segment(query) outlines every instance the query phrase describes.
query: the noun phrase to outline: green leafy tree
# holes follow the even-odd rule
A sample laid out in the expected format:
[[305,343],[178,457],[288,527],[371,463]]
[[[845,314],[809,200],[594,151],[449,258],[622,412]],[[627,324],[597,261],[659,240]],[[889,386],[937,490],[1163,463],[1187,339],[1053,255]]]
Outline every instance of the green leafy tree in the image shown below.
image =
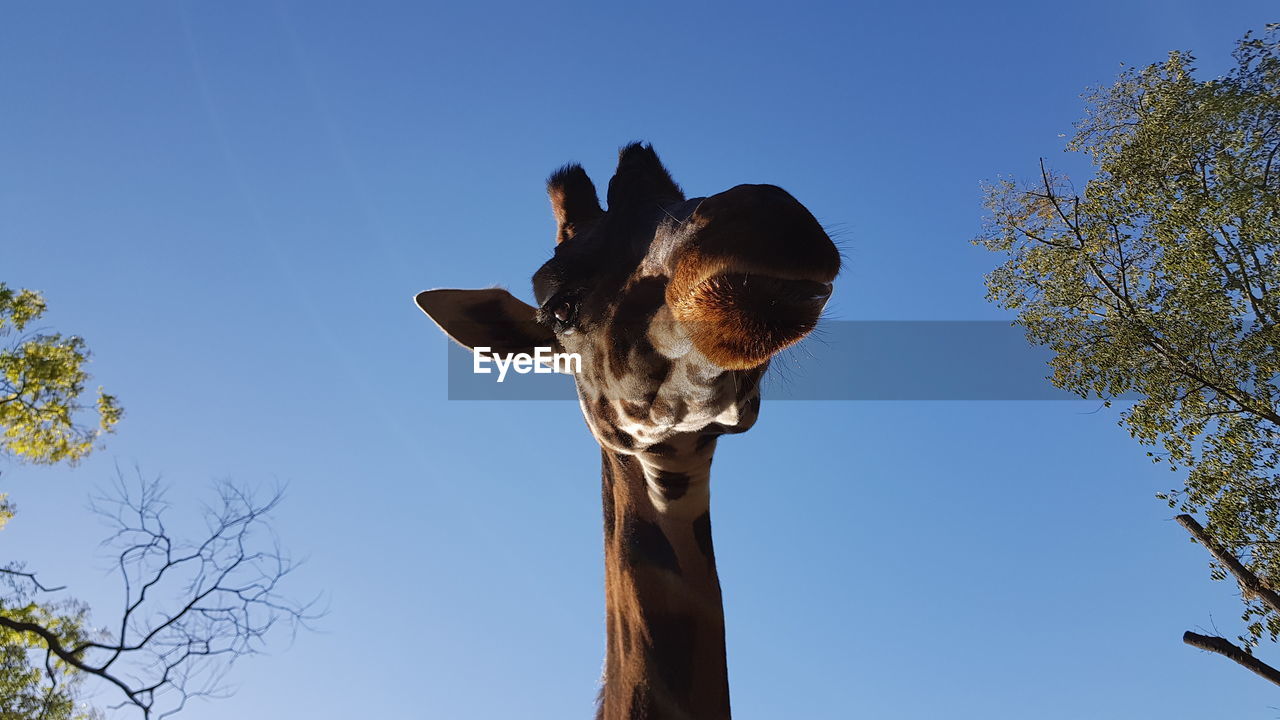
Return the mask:
[[[0,341],[8,341],[0,350],[0,453],[22,462],[38,464],[75,463],[92,451],[100,435],[113,429],[123,413],[116,399],[99,389],[94,407],[95,420],[85,420],[92,412],[82,402],[89,376],[83,368],[90,356],[82,338],[27,331],[47,310],[41,294],[28,290],[14,290],[0,282]],[[45,639],[13,627],[39,627],[66,644],[82,643],[86,609],[72,601],[42,604],[32,599],[31,594],[45,589],[15,563],[0,566],[0,578],[8,587],[0,596],[0,617],[14,625],[0,626],[0,720],[76,720],[93,715],[76,701],[76,690],[84,675],[62,659],[48,654]],[[12,518],[14,509],[4,494],[0,494],[0,530]]]
[[23,461],[40,464],[74,463],[88,454],[101,434],[112,430],[123,413],[115,397],[98,390],[94,406],[97,421],[87,425],[84,418],[88,410],[81,398],[90,375],[83,369],[90,356],[82,338],[55,333],[23,332],[44,314],[46,306],[41,294],[28,290],[14,290],[0,282],[0,338],[14,338],[13,343],[0,350],[0,454],[9,454]]
[[1243,649],[1221,639],[1187,633],[1186,642],[1227,655],[1280,683],[1280,674],[1250,657],[1251,647],[1280,635],[1280,480],[1280,256],[1280,26],[1271,25],[1261,35],[1247,34],[1236,46],[1232,70],[1216,79],[1196,79],[1193,55],[1174,51],[1164,63],[1124,70],[1115,83],[1086,94],[1087,111],[1067,149],[1087,155],[1095,171],[1082,190],[1041,163],[1039,177],[1028,185],[1006,179],[987,186],[988,223],[976,243],[1008,257],[987,279],[989,299],[1013,311],[1031,341],[1053,349],[1052,383],[1086,397],[1137,397],[1119,421],[1153,458],[1182,474],[1183,484],[1161,496],[1184,514],[1179,519],[1214,555],[1212,574],[1219,580],[1233,574],[1243,588]]

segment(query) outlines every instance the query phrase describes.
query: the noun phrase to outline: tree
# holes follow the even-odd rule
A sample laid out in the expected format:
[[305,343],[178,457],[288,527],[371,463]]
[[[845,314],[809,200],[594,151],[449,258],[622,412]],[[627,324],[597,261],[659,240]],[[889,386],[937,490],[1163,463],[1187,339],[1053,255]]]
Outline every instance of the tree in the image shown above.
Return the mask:
[[986,186],[988,222],[976,243],[1008,256],[987,278],[988,298],[1016,314],[1030,341],[1053,349],[1051,382],[1085,397],[1137,397],[1119,420],[1156,461],[1184,474],[1182,486],[1160,495],[1183,514],[1179,519],[1213,554],[1212,577],[1235,576],[1243,593],[1244,649],[1222,639],[1187,633],[1187,643],[1218,652],[1260,671],[1251,647],[1280,635],[1280,497],[1280,256],[1280,26],[1270,25],[1262,35],[1246,34],[1236,47],[1234,67],[1222,78],[1197,80],[1193,55],[1174,51],[1164,63],[1125,69],[1115,83],[1086,94],[1087,111],[1067,149],[1087,155],[1096,171],[1081,191],[1041,162],[1039,178],[1025,186],[1008,179]]
[[[85,720],[98,714],[78,701],[80,685],[93,680],[120,698],[112,708],[134,707],[145,718],[169,716],[181,710],[190,698],[219,694],[222,677],[236,659],[259,651],[268,633],[281,622],[297,627],[310,620],[312,603],[297,603],[279,593],[280,582],[297,567],[277,544],[268,518],[282,497],[278,491],[263,499],[230,483],[220,486],[219,501],[205,510],[205,533],[184,542],[165,522],[169,507],[158,482],[127,483],[120,477],[111,492],[95,499],[94,509],[114,527],[105,544],[116,551],[116,566],[124,589],[124,604],[117,619],[101,630],[89,630],[89,608],[61,594],[66,588],[45,586],[19,562],[0,563],[0,720]],[[29,464],[74,464],[92,451],[100,435],[111,431],[123,414],[116,399],[99,389],[93,413],[81,400],[89,377],[83,368],[90,355],[81,338],[35,332],[18,336],[8,348],[0,350],[0,454]],[[0,337],[19,335],[46,311],[42,296],[29,290],[14,291],[0,283]],[[14,514],[12,504],[0,493],[0,530]],[[83,418],[96,413],[96,423],[88,425]]]
[[74,463],[88,454],[101,434],[111,431],[122,416],[122,410],[115,397],[98,389],[95,405],[97,422],[88,426],[83,418],[88,410],[80,401],[89,377],[84,367],[90,355],[82,338],[55,333],[22,333],[45,313],[46,306],[41,294],[28,290],[13,290],[0,282],[0,338],[16,338],[7,348],[0,348],[0,454],[8,454],[24,461],[39,464]]
[[[36,673],[26,684],[69,702],[72,694],[58,684],[67,675],[78,681],[94,678],[121,698],[112,708],[133,707],[145,718],[169,716],[181,710],[191,698],[218,696],[224,689],[220,681],[236,659],[259,652],[269,632],[282,622],[296,629],[315,617],[311,603],[297,603],[280,594],[280,584],[297,566],[280,548],[270,528],[270,516],[282,497],[278,491],[263,499],[227,483],[219,488],[219,501],[205,509],[205,533],[187,541],[175,535],[165,523],[169,509],[158,481],[129,483],[120,477],[111,492],[94,499],[94,508],[115,530],[105,544],[114,549],[116,569],[124,589],[124,605],[116,621],[93,634],[85,630],[87,609],[73,603],[37,604],[29,600],[35,594],[52,595],[66,589],[47,587],[18,565],[0,569],[9,581],[10,592],[0,597],[0,632],[17,639],[4,642],[5,653],[16,647],[36,650],[45,674]],[[49,607],[70,608],[74,613],[50,614]],[[71,718],[71,714],[12,716]]]
[[[83,367],[90,357],[82,338],[35,332],[25,334],[28,326],[41,318],[47,309],[41,294],[28,290],[13,290],[0,282],[0,338],[12,341],[0,349],[0,453],[21,461],[40,464],[75,463],[89,453],[100,435],[111,431],[123,413],[116,399],[99,389],[96,401],[96,424],[85,424],[86,407],[80,402],[89,378]],[[81,720],[94,714],[76,702],[76,691],[84,677],[64,661],[41,652],[45,648],[43,638],[0,625],[0,720],[39,718],[43,720]],[[27,626],[40,627],[61,643],[76,644],[83,639],[87,608],[71,600],[40,604],[31,597],[32,591],[45,589],[14,562],[0,567],[7,591],[0,595],[0,618]],[[0,530],[13,517],[13,505],[0,493]]]

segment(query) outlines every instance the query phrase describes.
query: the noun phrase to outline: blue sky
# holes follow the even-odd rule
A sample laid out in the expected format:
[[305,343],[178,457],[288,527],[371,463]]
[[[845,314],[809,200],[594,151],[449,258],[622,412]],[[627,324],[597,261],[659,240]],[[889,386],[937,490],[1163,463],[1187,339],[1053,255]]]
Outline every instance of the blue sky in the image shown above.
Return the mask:
[[[444,340],[409,300],[425,287],[506,285],[528,299],[528,276],[551,252],[553,226],[541,182],[554,167],[578,160],[603,184],[621,143],[650,140],[690,195],[711,194],[745,181],[782,184],[835,230],[848,258],[830,308],[838,319],[980,320],[1006,317],[984,301],[980,276],[999,259],[968,243],[980,228],[980,180],[1033,171],[1040,156],[1080,176],[1084,166],[1060,152],[1087,86],[1110,81],[1120,64],[1159,61],[1171,48],[1195,50],[1207,72],[1223,68],[1235,38],[1275,17],[1273,3],[1114,2],[1019,3],[644,4],[209,3],[3,4],[0,16],[0,281],[45,291],[51,327],[88,338],[96,380],[121,397],[128,416],[105,450],[75,469],[0,468],[21,514],[3,534],[4,557],[22,557],[110,617],[119,596],[96,545],[104,530],[83,508],[88,494],[122,466],[169,479],[175,502],[197,501],[215,479],[290,486],[276,526],[285,543],[309,560],[296,592],[324,591],[331,610],[318,632],[237,667],[234,698],[191,707],[183,718],[589,718],[604,652],[598,452],[572,402],[448,402]],[[1181,645],[1182,630],[1212,628],[1234,637],[1240,608],[1231,585],[1209,582],[1205,558],[1153,496],[1179,479],[1151,463],[1116,424],[1116,412],[1081,402],[766,402],[757,427],[720,445],[714,479],[717,554],[725,596],[735,718],[1274,718],[1274,689],[1228,662]]]

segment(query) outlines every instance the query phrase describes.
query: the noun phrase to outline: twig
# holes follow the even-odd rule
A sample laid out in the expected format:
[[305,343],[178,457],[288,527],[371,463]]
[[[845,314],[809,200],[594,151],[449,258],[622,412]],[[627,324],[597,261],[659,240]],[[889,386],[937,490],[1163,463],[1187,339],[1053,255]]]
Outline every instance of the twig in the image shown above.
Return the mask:
[[35,573],[26,572],[15,569],[11,567],[0,567],[0,574],[4,574],[19,577],[26,578],[34,586],[37,591],[48,593],[54,593],[66,589],[66,586],[46,587],[36,579]]

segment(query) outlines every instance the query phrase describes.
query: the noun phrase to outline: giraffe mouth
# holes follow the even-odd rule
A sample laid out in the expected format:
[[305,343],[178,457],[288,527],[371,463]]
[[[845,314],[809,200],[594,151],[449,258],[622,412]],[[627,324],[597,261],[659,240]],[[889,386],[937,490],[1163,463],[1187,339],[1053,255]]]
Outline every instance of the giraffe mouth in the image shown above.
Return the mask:
[[672,313],[686,329],[695,347],[713,363],[726,369],[746,369],[760,366],[776,353],[799,341],[814,329],[833,290],[831,282],[779,277],[756,273],[724,272],[706,278],[673,303]]
[[780,281],[776,287],[778,297],[776,301],[785,302],[819,302],[824,305],[830,297],[833,291],[833,284],[829,282],[821,282],[806,280],[796,280],[776,279]]
[[818,283],[819,286],[813,294],[809,295],[809,299],[816,301],[821,300],[825,304],[830,297],[833,291],[833,283],[828,282],[826,283]]

